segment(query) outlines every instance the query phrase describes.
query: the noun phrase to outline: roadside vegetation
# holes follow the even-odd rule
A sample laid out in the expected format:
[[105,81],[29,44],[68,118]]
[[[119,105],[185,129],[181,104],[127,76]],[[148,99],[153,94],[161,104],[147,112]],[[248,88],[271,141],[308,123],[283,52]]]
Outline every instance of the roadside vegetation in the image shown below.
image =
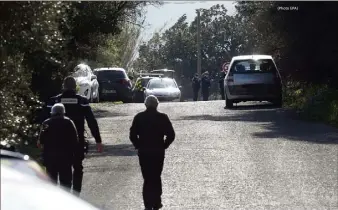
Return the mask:
[[[155,2],[150,3],[137,1],[121,2],[31,2],[0,2],[0,46],[1,52],[0,96],[1,100],[0,107],[0,139],[2,143],[16,144],[21,151],[31,150],[35,146],[38,130],[37,117],[45,100],[60,92],[63,78],[69,75],[78,63],[85,62],[94,67],[103,65],[120,66],[128,67],[130,58],[134,55],[134,45],[140,33],[140,27],[144,18],[144,8],[149,4],[159,4]],[[28,153],[34,155],[34,150]]]

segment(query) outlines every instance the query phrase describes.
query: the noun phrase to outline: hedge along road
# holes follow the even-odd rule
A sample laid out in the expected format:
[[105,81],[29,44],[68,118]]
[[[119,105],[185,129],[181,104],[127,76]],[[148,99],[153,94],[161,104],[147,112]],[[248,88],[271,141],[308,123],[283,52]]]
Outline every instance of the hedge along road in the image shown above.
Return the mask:
[[[200,102],[161,103],[158,109],[169,115],[177,134],[177,138],[167,152],[164,169],[162,176],[163,184],[163,199],[164,209],[296,209],[338,209],[338,133],[336,129],[325,125],[302,121],[289,112],[266,105],[245,103],[232,110],[223,110],[224,101]],[[106,150],[101,154],[96,153],[93,146],[85,161],[85,168],[83,192],[81,197],[102,209],[143,209],[142,194],[142,178],[136,153],[129,141],[129,130],[134,114],[145,109],[143,104],[118,104],[104,103],[93,105],[97,116]]]

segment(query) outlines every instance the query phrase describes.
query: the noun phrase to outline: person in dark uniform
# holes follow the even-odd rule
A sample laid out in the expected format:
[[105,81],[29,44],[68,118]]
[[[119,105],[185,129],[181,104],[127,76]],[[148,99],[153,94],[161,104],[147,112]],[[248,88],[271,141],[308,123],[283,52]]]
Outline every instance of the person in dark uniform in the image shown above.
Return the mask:
[[72,160],[74,159],[77,147],[78,147],[78,136],[76,128],[72,120],[65,116],[65,108],[63,104],[57,103],[52,107],[51,112],[52,117],[43,122],[40,133],[38,143],[39,147],[43,148],[42,156],[44,165],[46,168],[47,173],[53,181],[57,184],[59,178],[59,180],[61,185],[65,186],[70,191],[72,184]]
[[[154,210],[162,208],[161,194],[162,196],[162,187],[161,176],[165,155],[165,151],[175,139],[175,133],[171,122],[166,114],[157,112],[158,100],[155,96],[151,95],[146,98],[145,102],[146,110],[137,114],[134,118],[130,130],[130,139],[135,148],[138,150],[139,161],[144,182],[143,187],[143,197],[145,208]],[[165,135],[167,139],[163,139]]]
[[209,91],[211,84],[209,76],[209,73],[206,71],[203,75],[201,81],[202,91],[203,101],[208,101],[209,95]]
[[62,103],[65,107],[67,111],[66,116],[70,118],[74,123],[77,129],[79,140],[79,147],[73,162],[73,192],[78,195],[81,192],[83,175],[83,166],[82,162],[84,158],[84,149],[85,145],[84,130],[85,119],[87,123],[96,142],[98,152],[102,152],[102,142],[97,121],[96,120],[89,103],[88,99],[80,95],[76,94],[76,80],[72,77],[68,77],[64,79],[63,88],[63,93],[53,97],[51,97],[47,104],[45,113],[49,113],[48,110],[56,103]]
[[224,80],[226,75],[224,71],[222,71],[220,76],[219,83],[220,92],[222,100],[225,100],[224,84]]
[[186,80],[183,74],[181,77],[180,83],[181,89],[181,95],[180,102],[183,102],[185,100],[186,94],[186,86],[185,88],[186,84]]
[[193,100],[196,101],[198,100],[198,94],[200,87],[200,80],[197,73],[196,73],[193,78],[192,80],[193,96]]

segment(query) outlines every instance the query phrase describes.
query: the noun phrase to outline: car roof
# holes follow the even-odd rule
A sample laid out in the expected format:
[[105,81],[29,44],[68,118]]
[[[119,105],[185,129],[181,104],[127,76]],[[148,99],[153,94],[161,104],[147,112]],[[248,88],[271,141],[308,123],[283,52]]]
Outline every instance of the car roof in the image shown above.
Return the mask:
[[171,80],[175,81],[175,79],[166,77],[163,78],[161,77],[162,78],[156,77],[155,77],[150,80]]
[[102,67],[104,68],[99,68],[93,69],[96,71],[124,71],[125,73],[125,69],[116,67]]
[[24,155],[20,153],[16,152],[9,151],[7,150],[1,150],[3,149],[0,150],[1,158],[11,158],[23,160],[28,160],[30,159],[28,155]]
[[235,56],[231,59],[234,61],[241,60],[247,60],[251,59],[255,60],[262,59],[272,59],[272,56],[270,55],[244,55],[240,56]]
[[164,69],[159,69],[155,70],[150,71],[152,72],[176,72],[174,70]]
[[144,77],[140,77],[137,79],[148,79],[157,78],[159,77],[155,77],[145,76]]

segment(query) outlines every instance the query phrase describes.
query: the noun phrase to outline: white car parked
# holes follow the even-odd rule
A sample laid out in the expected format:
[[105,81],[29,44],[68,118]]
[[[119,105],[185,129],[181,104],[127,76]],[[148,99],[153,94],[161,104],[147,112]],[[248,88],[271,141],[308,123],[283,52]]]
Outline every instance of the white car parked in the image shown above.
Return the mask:
[[77,93],[84,96],[89,100],[92,102],[99,102],[99,84],[97,80],[97,76],[93,74],[93,72],[89,66],[84,64],[80,64],[75,67],[73,75],[72,75],[75,79],[77,83]]
[[180,86],[178,86],[175,80],[170,78],[152,78],[148,83],[145,89],[144,94],[145,98],[150,95],[152,95],[156,96],[159,100],[163,101],[167,101],[180,100],[181,98],[181,93]]

